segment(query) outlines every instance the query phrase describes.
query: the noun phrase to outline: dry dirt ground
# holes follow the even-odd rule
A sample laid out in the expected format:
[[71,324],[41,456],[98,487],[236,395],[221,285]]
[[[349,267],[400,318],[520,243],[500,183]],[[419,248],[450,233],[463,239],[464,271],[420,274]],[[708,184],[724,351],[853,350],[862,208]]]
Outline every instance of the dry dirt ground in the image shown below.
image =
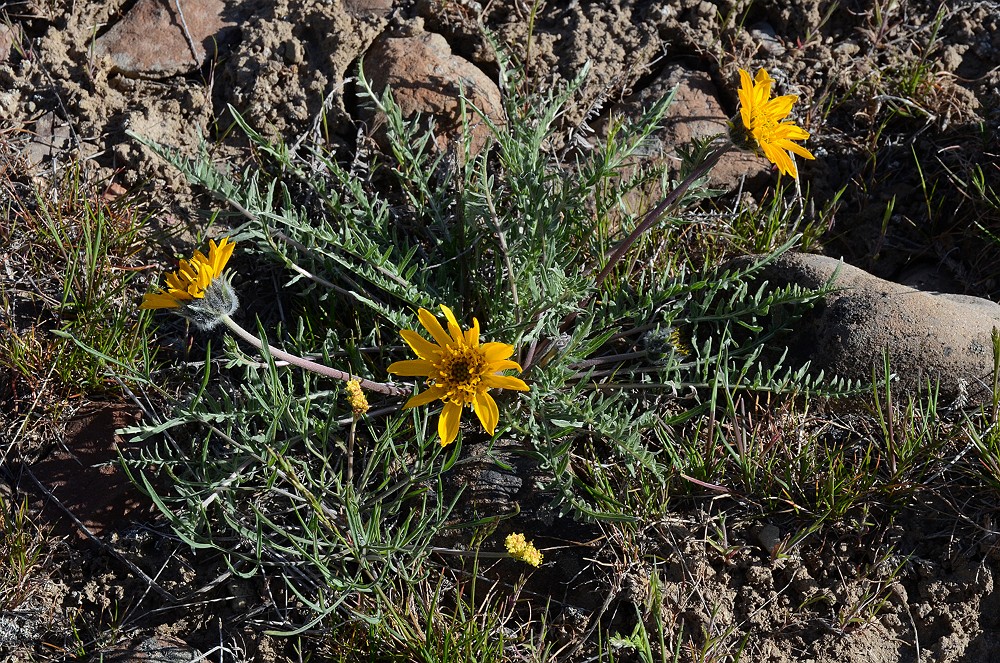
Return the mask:
[[[906,0],[786,3],[775,0],[541,2],[529,44],[530,3],[502,0],[483,3],[442,0],[140,0],[134,1],[40,0],[6,3],[0,10],[0,126],[15,179],[50,176],[75,159],[110,188],[143,187],[154,193],[160,224],[204,223],[210,203],[125,134],[126,130],[193,152],[206,139],[217,159],[241,163],[243,144],[230,129],[227,104],[240,110],[252,126],[289,143],[312,139],[349,154],[360,129],[356,77],[359,60],[382,35],[441,34],[454,53],[495,81],[497,61],[478,24],[491,28],[539,81],[566,80],[589,62],[593,72],[564,119],[569,127],[598,127],[611,109],[659,88],[666,71],[698,76],[710,94],[673,114],[688,122],[707,108],[735,112],[735,68],[766,66],[783,92],[799,94],[816,162],[800,163],[801,181],[820,203],[846,187],[835,223],[822,240],[827,251],[886,278],[998,299],[997,246],[963,231],[977,218],[977,206],[949,174],[966,177],[976,163],[996,189],[1000,115],[1000,3],[951,1],[938,15],[938,3]],[[710,649],[705,633],[724,633],[717,647],[743,650],[743,661],[871,661],[1000,661],[1000,593],[994,583],[1000,564],[994,504],[955,504],[944,496],[936,503],[910,505],[889,529],[876,516],[826,529],[784,555],[780,541],[795,532],[793,521],[753,519],[753,509],[731,498],[679,504],[677,518],[654,528],[640,545],[668,560],[660,593],[672,622]],[[277,660],[291,655],[284,642],[262,636],[244,594],[263,588],[235,586],[213,560],[197,559],[164,532],[148,508],[114,473],[86,467],[112,457],[113,430],[135,416],[125,408],[97,406],[64,420],[65,438],[50,448],[5,453],[9,494],[31,493],[61,540],[29,600],[0,616],[0,650],[16,660],[72,658],[79,642],[94,660],[156,635],[162,650],[173,636],[205,653],[224,643],[210,660]],[[554,552],[548,585],[561,604],[558,626],[572,635],[576,618],[602,606],[592,598],[601,580],[579,570],[579,556]],[[605,542],[588,555],[620,570],[616,597],[606,613],[608,627],[626,629],[636,607],[644,605],[649,569],[616,557],[616,542]],[[64,510],[39,493],[32,475],[59,498]],[[67,509],[93,534],[89,540],[66,515]],[[587,540],[595,532],[567,532],[565,539]]]

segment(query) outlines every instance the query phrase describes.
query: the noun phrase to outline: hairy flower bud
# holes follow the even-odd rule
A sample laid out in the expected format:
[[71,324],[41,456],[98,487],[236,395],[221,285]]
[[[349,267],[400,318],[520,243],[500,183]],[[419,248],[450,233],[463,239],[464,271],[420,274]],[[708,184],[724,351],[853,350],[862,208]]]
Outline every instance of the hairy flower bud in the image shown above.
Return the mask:
[[177,312],[202,331],[209,331],[218,325],[224,316],[230,315],[238,309],[239,301],[228,277],[215,278],[204,290],[204,297],[182,303]]

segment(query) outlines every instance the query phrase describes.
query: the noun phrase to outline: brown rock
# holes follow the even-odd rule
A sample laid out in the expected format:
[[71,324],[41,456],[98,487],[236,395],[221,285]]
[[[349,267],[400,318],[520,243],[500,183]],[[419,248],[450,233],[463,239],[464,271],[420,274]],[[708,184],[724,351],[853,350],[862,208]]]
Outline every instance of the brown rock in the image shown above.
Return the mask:
[[[500,93],[496,84],[470,62],[453,54],[445,38],[435,33],[422,32],[410,37],[384,37],[377,40],[364,58],[363,67],[375,94],[381,95],[386,87],[390,88],[405,117],[411,117],[417,114],[433,116],[436,121],[437,145],[443,151],[461,135],[462,120],[459,108],[459,96],[462,91],[475,107],[495,122],[502,123],[502,105]],[[485,145],[490,133],[488,126],[469,108],[469,120],[472,132],[472,149],[475,154]],[[374,118],[376,130],[383,123],[384,119],[378,117]]]
[[[118,465],[115,429],[135,424],[135,413],[125,406],[109,403],[94,403],[75,415],[66,425],[65,444],[58,447],[48,457],[31,466],[32,474],[52,496],[43,496],[43,517],[54,526],[57,535],[75,534],[81,538],[86,538],[63,509],[75,516],[91,534],[98,536],[110,529],[118,528],[136,518],[143,518],[152,512],[152,502],[135,488]],[[52,503],[53,498],[62,508]]]
[[945,400],[974,401],[990,398],[993,367],[992,329],[1000,327],[1000,304],[976,297],[926,292],[881,279],[833,258],[815,255],[790,253],[781,257],[765,270],[765,277],[773,284],[795,283],[810,288],[820,288],[832,278],[837,290],[827,295],[823,304],[812,311],[798,335],[798,352],[816,366],[836,375],[863,381],[871,381],[873,368],[880,375],[883,364],[883,352],[888,351],[891,371],[898,376],[898,384],[904,391],[913,393],[931,383],[939,382],[940,394]]
[[10,54],[15,42],[21,38],[20,26],[11,25],[0,23],[0,63],[6,62],[10,58]]
[[116,70],[128,76],[166,77],[191,71],[204,64],[209,54],[214,53],[216,40],[223,29],[232,25],[223,20],[224,2],[220,0],[139,0],[125,16],[106,33],[96,40],[93,52],[98,56],[106,56],[111,59]]

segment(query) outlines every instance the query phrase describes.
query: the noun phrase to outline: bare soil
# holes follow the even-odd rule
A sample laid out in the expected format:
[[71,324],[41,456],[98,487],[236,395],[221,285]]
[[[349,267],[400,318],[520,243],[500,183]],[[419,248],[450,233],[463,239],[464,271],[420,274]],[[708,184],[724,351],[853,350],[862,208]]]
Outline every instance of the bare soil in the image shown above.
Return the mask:
[[[529,37],[530,8],[515,0],[485,3],[442,0],[296,0],[178,3],[193,16],[195,3],[217,8],[222,23],[203,59],[176,72],[124,71],[94,46],[137,3],[51,0],[7,3],[0,11],[0,88],[0,131],[12,146],[4,156],[20,181],[48,176],[77,159],[97,179],[152,191],[161,225],[204,225],[210,202],[128,136],[127,130],[192,153],[206,140],[217,159],[240,163],[244,149],[226,110],[232,104],[260,131],[293,144],[305,137],[350,154],[360,127],[355,78],[359,62],[379,35],[434,31],[446,37],[453,51],[495,78],[497,61],[476,22],[481,19],[544,84],[570,79],[588,62],[593,71],[564,119],[568,127],[598,126],[614,105],[639,95],[670,66],[707,74],[727,115],[736,111],[736,68],[765,66],[783,93],[798,94],[816,161],[799,164],[802,185],[821,203],[845,189],[834,224],[822,240],[827,252],[891,280],[923,279],[928,287],[998,299],[998,245],[966,231],[982,212],[959,182],[979,163],[989,184],[1000,191],[996,136],[1000,127],[1000,4],[986,1],[949,2],[937,26],[938,4],[922,0],[882,3],[883,21],[863,2],[748,0],[624,0],[542,5]],[[678,503],[677,518],[656,525],[626,546],[599,530],[558,519],[534,522],[540,547],[592,541],[547,552],[547,573],[528,586],[553,597],[556,624],[571,638],[588,630],[596,613],[607,629],[629,633],[637,614],[649,615],[649,576],[661,575],[662,618],[701,645],[751,661],[800,662],[994,661],[1000,648],[1000,594],[994,584],[1000,567],[995,504],[948,498],[906,505],[888,528],[879,513],[823,529],[792,546],[801,523],[793,517],[763,516],[753,505],[710,496]],[[60,434],[4,457],[11,498],[28,493],[59,538],[29,598],[0,617],[0,651],[12,661],[74,659],[80,640],[95,661],[155,636],[175,637],[204,653],[224,644],[220,660],[291,660],[285,642],[262,635],[250,608],[265,595],[265,581],[235,584],[212,556],[194,554],[178,543],[111,469],[116,429],[131,414],[114,405],[88,419],[56,422]],[[655,570],[635,561],[650,554],[664,562]],[[500,564],[494,573],[518,573]]]

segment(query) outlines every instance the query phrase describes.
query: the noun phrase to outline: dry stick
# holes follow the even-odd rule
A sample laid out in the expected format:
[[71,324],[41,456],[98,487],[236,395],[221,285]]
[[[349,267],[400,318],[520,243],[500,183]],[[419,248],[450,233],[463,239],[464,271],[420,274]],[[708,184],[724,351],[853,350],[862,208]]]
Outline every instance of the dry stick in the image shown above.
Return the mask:
[[346,483],[353,484],[353,473],[354,447],[355,437],[358,419],[358,415],[352,417],[347,441],[346,458]]
[[[346,382],[352,379],[359,379],[360,386],[365,389],[390,396],[407,396],[411,393],[409,389],[386,383],[381,383],[354,376],[347,372],[320,364],[280,350],[268,344],[266,349],[272,356],[309,371]],[[259,350],[263,350],[264,346],[260,339],[241,327],[227,315],[220,319],[227,327],[231,331],[239,337]]]
[[489,189],[487,186],[485,194],[485,199],[490,215],[492,221],[496,230],[499,247],[504,260],[505,268],[508,274],[513,302],[514,310],[520,309],[519,299],[513,267],[507,243]]
[[190,49],[195,63],[198,64],[199,57],[194,40],[188,28],[181,6],[180,0],[175,0],[174,4],[177,10],[180,24]]

